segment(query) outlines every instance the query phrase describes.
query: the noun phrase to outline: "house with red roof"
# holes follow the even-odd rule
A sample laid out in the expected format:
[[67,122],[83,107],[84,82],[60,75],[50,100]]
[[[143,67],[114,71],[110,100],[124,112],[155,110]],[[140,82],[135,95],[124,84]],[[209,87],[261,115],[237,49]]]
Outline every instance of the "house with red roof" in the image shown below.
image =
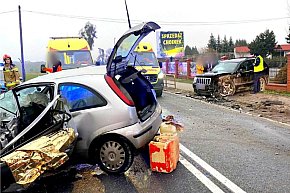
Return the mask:
[[290,44],[283,44],[279,45],[276,45],[275,49],[274,50],[275,54],[274,52],[273,55],[278,56],[284,56],[284,57],[288,54],[286,53],[290,53]]
[[250,48],[249,50],[248,46],[239,46],[234,48],[234,52],[235,58],[250,57],[252,56],[250,52]]

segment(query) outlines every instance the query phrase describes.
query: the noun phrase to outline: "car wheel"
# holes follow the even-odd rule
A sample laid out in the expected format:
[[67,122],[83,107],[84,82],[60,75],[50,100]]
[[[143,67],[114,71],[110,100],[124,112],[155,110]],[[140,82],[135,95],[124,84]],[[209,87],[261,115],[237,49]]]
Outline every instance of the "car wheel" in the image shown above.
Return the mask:
[[221,94],[226,96],[230,96],[235,94],[236,90],[236,89],[235,85],[233,81],[228,81],[230,82],[224,82],[222,83],[222,87]]
[[107,137],[101,141],[96,149],[96,160],[102,170],[109,174],[118,174],[126,172],[130,167],[133,163],[134,157],[133,153],[128,143],[120,138],[114,137]]
[[156,90],[156,95],[157,97],[161,97],[163,93],[163,90],[158,90],[157,92]]
[[266,84],[266,80],[265,79],[261,77],[260,80],[260,91],[265,91]]

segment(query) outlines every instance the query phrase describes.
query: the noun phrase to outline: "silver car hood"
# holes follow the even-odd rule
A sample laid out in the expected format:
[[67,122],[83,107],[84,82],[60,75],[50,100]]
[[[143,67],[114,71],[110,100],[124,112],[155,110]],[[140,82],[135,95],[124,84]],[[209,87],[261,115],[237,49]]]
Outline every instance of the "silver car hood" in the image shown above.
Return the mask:
[[[145,22],[143,23],[138,25],[131,28],[126,32],[123,35],[117,42],[114,47],[111,54],[108,59],[107,66],[107,74],[112,77],[118,74],[126,69],[128,62],[129,58],[141,40],[154,30],[160,29],[160,26],[154,22]],[[127,51],[126,49],[125,55],[117,55],[118,52],[122,52],[120,51],[120,47],[125,41],[129,41],[127,40],[132,37],[133,34],[135,36],[134,40],[128,49]]]

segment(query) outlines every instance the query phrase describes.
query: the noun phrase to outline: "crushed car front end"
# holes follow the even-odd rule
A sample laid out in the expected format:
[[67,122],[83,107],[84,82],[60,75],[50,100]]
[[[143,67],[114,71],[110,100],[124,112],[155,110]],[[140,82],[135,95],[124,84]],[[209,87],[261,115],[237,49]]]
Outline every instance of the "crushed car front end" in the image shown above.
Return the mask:
[[[73,122],[72,117],[64,101],[57,96],[50,102],[43,106],[43,110],[39,113],[35,119],[31,119],[29,123],[22,121],[23,113],[28,113],[28,109],[33,111],[33,107],[39,107],[44,104],[44,95],[38,89],[33,94],[26,96],[26,105],[16,109],[9,111],[9,105],[4,106],[10,101],[5,101],[5,99],[9,100],[10,98],[5,98],[4,93],[1,97],[1,115],[0,119],[1,123],[1,131],[0,135],[1,141],[1,152],[0,156],[1,168],[1,179],[6,179],[1,182],[1,190],[8,188],[13,182],[22,185],[28,185],[35,181],[38,177],[48,170],[53,170],[57,168],[67,161],[74,148],[78,134]],[[13,91],[16,102],[19,106],[19,102],[16,95],[17,91],[13,90],[7,92],[7,97]],[[34,100],[28,101],[29,98]]]
[[194,78],[193,83],[193,88],[196,93],[196,94],[201,95],[211,95],[218,91],[218,81],[219,77],[218,75],[210,74],[201,74],[203,75],[198,75]]

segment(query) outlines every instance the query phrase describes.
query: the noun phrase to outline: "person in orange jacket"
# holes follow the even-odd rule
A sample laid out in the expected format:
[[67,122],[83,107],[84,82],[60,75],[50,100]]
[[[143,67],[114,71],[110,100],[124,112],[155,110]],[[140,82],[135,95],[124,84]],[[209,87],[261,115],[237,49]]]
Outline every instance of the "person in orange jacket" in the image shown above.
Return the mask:
[[200,56],[197,60],[196,65],[196,74],[203,74],[204,70],[203,61],[201,57]]
[[42,70],[48,72],[48,73],[52,73],[62,71],[62,66],[61,61],[57,59],[57,57],[53,52],[50,57],[51,59],[52,64],[53,64],[52,68],[48,68],[44,67]]
[[62,71],[61,63],[59,60],[54,63],[52,68],[45,68],[47,67],[43,68],[43,71],[45,71],[49,73],[52,73]]

